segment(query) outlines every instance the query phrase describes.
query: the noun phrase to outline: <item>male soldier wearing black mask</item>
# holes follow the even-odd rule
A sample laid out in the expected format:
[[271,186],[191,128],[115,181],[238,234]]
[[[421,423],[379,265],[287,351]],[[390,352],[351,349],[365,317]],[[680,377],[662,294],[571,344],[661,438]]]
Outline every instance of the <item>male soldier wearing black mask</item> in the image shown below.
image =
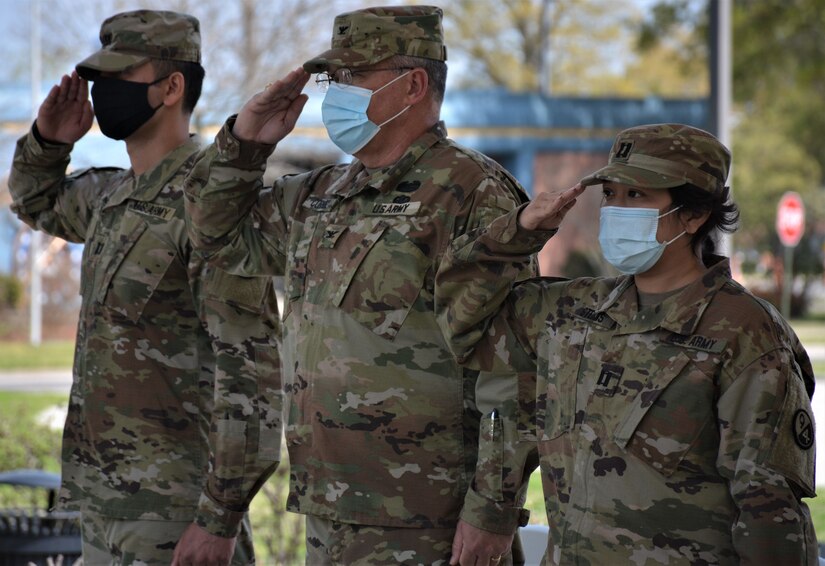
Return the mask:
[[[198,19],[179,13],[142,10],[118,14],[102,22],[101,49],[84,60],[49,93],[30,132],[18,142],[9,183],[14,200],[12,208],[29,226],[84,245],[81,285],[82,301],[69,409],[63,437],[61,507],[80,511],[85,564],[246,564],[254,560],[245,512],[259,485],[255,480],[274,471],[279,456],[280,412],[267,404],[278,399],[280,383],[267,383],[278,364],[276,342],[278,333],[277,310],[270,278],[239,278],[206,266],[190,247],[183,214],[183,182],[200,147],[189,135],[190,116],[199,97],[203,78]],[[72,145],[88,132],[94,119],[86,80],[92,81],[93,112],[104,135],[125,141],[132,168],[83,169],[66,176]]]

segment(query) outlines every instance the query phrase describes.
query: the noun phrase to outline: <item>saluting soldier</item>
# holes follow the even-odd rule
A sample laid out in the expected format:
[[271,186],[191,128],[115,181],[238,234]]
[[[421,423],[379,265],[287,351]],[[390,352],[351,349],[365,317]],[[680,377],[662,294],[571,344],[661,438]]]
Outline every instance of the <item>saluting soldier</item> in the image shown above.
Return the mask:
[[[362,9],[335,17],[331,48],[253,97],[223,128],[192,171],[186,189],[193,242],[227,271],[251,274],[268,273],[286,260],[283,357],[291,486],[287,509],[307,515],[307,564],[433,564],[453,560],[474,564],[507,563],[515,527],[526,518],[521,506],[522,488],[530,470],[521,453],[514,404],[501,402],[519,387],[516,373],[489,376],[462,370],[453,359],[435,316],[442,303],[435,281],[444,254],[463,235],[528,200],[518,182],[493,161],[450,140],[439,116],[447,73],[441,10],[430,5]],[[331,140],[355,159],[349,164],[325,166],[302,175],[280,178],[268,189],[261,183],[267,157],[294,126],[308,96],[300,93],[313,72],[317,83],[326,92],[321,114]],[[501,424],[496,434],[500,444],[494,455],[482,456],[484,478],[474,478],[481,412],[489,428],[493,413]],[[456,534],[459,515],[467,521]]]
[[[190,116],[198,100],[204,75],[198,19],[182,13],[138,10],[106,18],[100,29],[101,49],[84,60],[48,94],[29,133],[18,141],[9,183],[15,213],[31,227],[72,242],[84,242],[81,283],[82,304],[78,326],[71,394],[63,438],[60,507],[80,511],[85,564],[150,564],[191,563],[245,564],[255,560],[244,510],[260,485],[256,482],[275,468],[279,452],[270,445],[280,434],[278,385],[265,381],[279,378],[272,370],[279,330],[271,282],[266,278],[244,278],[210,270],[193,250],[187,235],[183,206],[183,181],[193,165],[200,146],[189,133]],[[95,116],[104,135],[125,142],[131,168],[88,168],[66,175],[73,144],[88,132]],[[264,345],[268,362],[258,365],[254,347]],[[172,554],[184,530],[190,543]],[[213,466],[207,473],[211,434]],[[265,368],[263,381],[258,382],[257,367]],[[93,81],[91,108],[87,81]]]
[[[488,325],[510,327],[520,348],[533,357],[539,378],[535,398],[540,465],[550,532],[545,560],[551,564],[817,564],[818,548],[809,511],[802,497],[814,497],[814,422],[810,403],[815,381],[808,356],[791,328],[775,309],[731,279],[729,260],[714,254],[713,236],[733,230],[739,214],[726,185],[731,154],[712,134],[679,123],[632,127],[617,135],[607,165],[562,194],[548,194],[480,229],[471,243],[446,257],[441,282],[450,307],[442,317],[456,355],[470,366],[484,367],[497,361],[484,353]],[[602,185],[599,240],[605,259],[624,275],[566,280],[540,278],[513,285],[528,259],[553,234],[579,194],[589,185]]]

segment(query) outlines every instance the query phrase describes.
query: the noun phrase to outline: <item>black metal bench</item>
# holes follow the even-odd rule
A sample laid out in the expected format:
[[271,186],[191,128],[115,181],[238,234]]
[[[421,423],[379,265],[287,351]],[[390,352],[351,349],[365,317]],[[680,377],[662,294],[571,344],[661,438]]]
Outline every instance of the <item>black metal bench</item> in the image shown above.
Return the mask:
[[46,489],[47,497],[45,508],[34,508],[28,509],[10,508],[0,509],[0,566],[27,566],[32,563],[38,566],[48,566],[50,557],[53,564],[62,563],[63,566],[72,566],[81,556],[81,543],[79,519],[79,512],[53,511],[60,482],[60,475],[40,470],[15,470],[0,473],[0,483],[28,488]]

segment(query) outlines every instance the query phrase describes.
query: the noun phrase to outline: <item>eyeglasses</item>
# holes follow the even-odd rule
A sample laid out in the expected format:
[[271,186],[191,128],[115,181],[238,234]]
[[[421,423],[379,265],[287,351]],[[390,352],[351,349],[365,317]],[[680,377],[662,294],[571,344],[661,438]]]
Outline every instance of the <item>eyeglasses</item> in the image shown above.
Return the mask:
[[410,70],[414,67],[393,67],[358,70],[353,70],[343,67],[336,70],[332,75],[327,72],[322,72],[317,75],[315,81],[317,88],[323,93],[327,92],[330,82],[334,82],[345,88],[346,87],[352,85],[353,75],[383,71],[397,71]]

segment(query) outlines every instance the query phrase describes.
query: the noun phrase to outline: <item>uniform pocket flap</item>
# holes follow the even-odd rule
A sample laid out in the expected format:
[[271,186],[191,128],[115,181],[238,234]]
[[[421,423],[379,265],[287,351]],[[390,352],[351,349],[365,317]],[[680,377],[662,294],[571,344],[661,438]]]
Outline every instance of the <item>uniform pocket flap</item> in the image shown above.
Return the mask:
[[654,406],[662,392],[668,387],[675,377],[679,375],[691,359],[684,352],[680,352],[666,365],[654,368],[646,378],[631,368],[626,368],[623,380],[636,379],[644,384],[625,412],[614,432],[613,439],[616,444],[624,449],[634,434],[639,425],[650,409]]

